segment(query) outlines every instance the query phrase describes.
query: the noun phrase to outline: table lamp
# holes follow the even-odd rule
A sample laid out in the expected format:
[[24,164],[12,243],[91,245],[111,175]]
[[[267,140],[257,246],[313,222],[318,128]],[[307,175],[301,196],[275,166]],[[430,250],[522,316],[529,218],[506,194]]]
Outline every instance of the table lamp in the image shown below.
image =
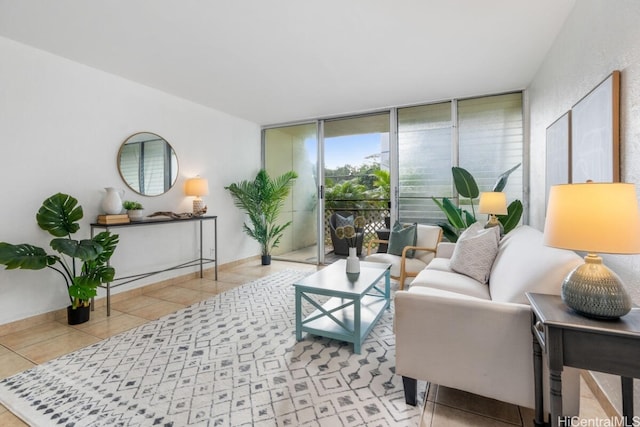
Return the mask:
[[479,209],[479,214],[490,214],[489,220],[485,226],[487,228],[496,226],[500,227],[500,233],[502,236],[504,228],[495,215],[506,215],[508,212],[507,207],[506,194],[502,192],[483,192],[480,194]]
[[549,246],[565,249],[587,252],[585,263],[575,268],[562,282],[561,296],[566,305],[587,317],[606,319],[616,319],[628,313],[631,308],[631,300],[617,274],[607,268],[598,253],[621,254],[640,254],[640,220],[634,184],[622,183],[596,183],[589,182],[578,184],[567,184],[551,186],[544,230],[544,243]]
[[201,197],[209,194],[208,184],[208,180],[200,177],[188,179],[185,183],[185,194],[188,196],[195,196],[195,199],[193,201],[193,214],[198,215],[204,214],[205,207],[204,203]]

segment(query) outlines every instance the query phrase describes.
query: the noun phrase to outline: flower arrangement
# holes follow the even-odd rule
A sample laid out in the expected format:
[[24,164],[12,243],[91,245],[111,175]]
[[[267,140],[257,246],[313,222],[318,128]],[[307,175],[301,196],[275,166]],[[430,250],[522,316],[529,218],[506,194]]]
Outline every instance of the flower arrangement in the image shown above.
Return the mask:
[[339,239],[344,239],[347,241],[347,245],[352,248],[356,247],[357,236],[357,232],[362,230],[365,224],[364,216],[357,216],[354,220],[354,225],[349,225],[337,227],[335,231],[336,235]]

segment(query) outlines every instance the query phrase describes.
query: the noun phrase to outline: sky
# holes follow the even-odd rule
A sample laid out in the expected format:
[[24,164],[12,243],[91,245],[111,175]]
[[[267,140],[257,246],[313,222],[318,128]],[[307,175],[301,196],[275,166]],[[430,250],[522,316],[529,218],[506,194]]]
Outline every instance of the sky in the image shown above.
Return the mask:
[[366,159],[366,157],[373,155],[379,155],[381,151],[381,133],[353,135],[329,138],[325,138],[325,168],[332,169],[348,164],[354,166],[358,166],[365,163],[371,163],[375,161],[379,161],[379,157],[376,159]]

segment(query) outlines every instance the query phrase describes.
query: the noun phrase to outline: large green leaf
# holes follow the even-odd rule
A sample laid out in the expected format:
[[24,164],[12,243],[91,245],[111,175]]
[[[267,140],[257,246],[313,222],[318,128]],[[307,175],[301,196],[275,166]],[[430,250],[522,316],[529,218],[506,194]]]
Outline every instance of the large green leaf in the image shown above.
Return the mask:
[[61,253],[71,257],[80,259],[82,261],[87,261],[96,259],[101,254],[103,250],[102,246],[98,243],[87,239],[79,241],[66,238],[57,238],[51,240],[50,244],[53,249]]
[[15,245],[3,242],[0,242],[0,264],[5,265],[7,269],[23,269],[38,270],[54,264],[58,261],[58,257],[46,254],[45,249],[28,244],[21,244]]
[[443,232],[443,237],[450,242],[454,242],[453,243],[457,242],[458,236],[459,238],[458,230],[452,227],[451,224],[442,222],[437,224],[438,225],[442,228]]
[[479,190],[476,182],[473,176],[466,170],[462,168],[458,167],[452,167],[452,173],[455,187],[459,195],[467,198],[474,199],[479,197]]
[[474,215],[473,215],[469,212],[465,210],[463,210],[465,223],[466,226],[463,228],[467,228],[468,227],[477,221]]
[[109,231],[105,231],[100,233],[93,237],[92,241],[98,244],[102,247],[102,250],[98,257],[94,261],[99,265],[107,263],[113,254],[119,242],[119,235],[110,233]]
[[492,191],[495,192],[502,192],[504,189],[507,183],[509,175],[518,168],[521,164],[522,163],[518,163],[518,164],[502,174],[498,177],[495,183]]
[[449,222],[454,228],[459,229],[465,228],[466,225],[462,216],[462,210],[453,204],[449,198],[443,198],[442,202],[433,197],[431,198],[445,214]]
[[518,224],[521,218],[523,211],[523,206],[520,200],[515,200],[511,202],[507,209],[507,215],[498,215],[497,217],[500,222],[503,226],[505,234],[515,228]]
[[83,217],[83,211],[81,206],[78,206],[78,201],[74,198],[65,194],[57,193],[44,201],[36,216],[37,224],[44,230],[56,237],[64,237],[74,233],[81,227],[77,222]]

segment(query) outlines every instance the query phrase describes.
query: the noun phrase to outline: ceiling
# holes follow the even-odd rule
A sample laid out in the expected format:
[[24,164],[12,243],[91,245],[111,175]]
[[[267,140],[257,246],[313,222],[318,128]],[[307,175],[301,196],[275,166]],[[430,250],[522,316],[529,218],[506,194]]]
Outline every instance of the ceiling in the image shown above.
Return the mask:
[[0,36],[20,42],[262,125],[367,111],[393,106],[524,89],[529,84],[573,7],[574,0],[154,0],[0,0]]

